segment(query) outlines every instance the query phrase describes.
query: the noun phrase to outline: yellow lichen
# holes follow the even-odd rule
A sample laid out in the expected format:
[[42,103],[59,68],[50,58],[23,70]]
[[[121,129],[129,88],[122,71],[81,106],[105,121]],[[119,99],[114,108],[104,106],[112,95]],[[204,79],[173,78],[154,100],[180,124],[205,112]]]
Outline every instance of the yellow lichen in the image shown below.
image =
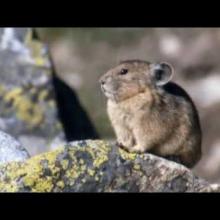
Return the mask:
[[86,168],[86,165],[80,165],[79,168],[80,166],[80,170],[81,172],[85,172]]
[[19,88],[15,88],[10,91],[6,94],[4,98],[6,102],[7,101],[8,102],[16,99],[17,97],[18,96],[22,94],[23,92],[22,88],[18,87]]
[[66,170],[68,166],[69,162],[68,160],[63,160],[59,163],[61,163],[63,169]]
[[136,170],[140,170],[141,166],[138,164],[134,164],[134,167],[132,167]]
[[[69,164],[70,160],[61,160],[61,167],[56,163],[58,155],[62,154],[64,151],[64,146],[54,151],[45,153],[31,158],[22,163],[23,162],[14,162],[1,166],[1,168],[5,174],[3,179],[0,179],[0,192],[15,192],[23,189],[23,187],[29,188],[33,192],[49,192],[56,187],[65,188],[65,182],[59,179],[61,171],[65,170],[65,176],[68,180],[68,185],[73,185],[78,177],[82,174],[88,173],[90,176],[94,176],[95,180],[98,181],[100,177],[103,173],[99,175],[95,175],[95,168],[100,166],[103,162],[107,160],[107,153],[110,147],[100,146],[105,144],[104,142],[94,141],[89,142],[93,147],[88,146],[84,148],[85,147],[78,147],[68,148],[68,154],[71,160],[71,167]],[[94,167],[88,169],[82,158],[79,162],[75,155],[78,151],[84,151],[89,153],[93,155],[94,163]],[[45,169],[49,169],[51,172],[51,174],[45,177]],[[82,183],[86,181],[85,176],[82,180]],[[20,185],[17,183],[18,179],[22,184]],[[96,150],[91,149],[96,146]],[[7,181],[4,180],[7,178]]]
[[94,176],[95,172],[94,170],[90,169],[87,170],[87,171],[90,176]]
[[82,159],[80,159],[79,162],[82,166],[84,164],[84,160]]
[[[57,156],[61,151],[59,148],[58,150],[40,155],[34,157],[28,160],[27,161],[23,171],[28,174],[22,179],[25,185],[25,186],[29,186],[33,192],[50,192],[53,186],[52,179],[52,178],[56,178],[57,176],[56,174],[60,172],[59,168],[55,166],[55,160]],[[42,164],[41,166],[41,161],[42,161],[47,159],[48,163],[48,168],[52,171],[52,177],[47,176],[43,178],[43,174],[44,168]]]
[[42,121],[44,117],[42,109],[36,104],[31,101],[23,92],[22,88],[18,87],[19,88],[15,88],[8,92],[4,95],[4,100],[7,102],[11,102],[13,107],[15,108],[15,111],[18,118],[26,122],[28,123],[26,124],[30,127],[38,126]]
[[25,186],[31,186],[29,187],[33,186],[36,181],[35,177],[34,179],[33,176],[27,176],[23,178],[23,179]]
[[77,160],[75,156],[75,152],[79,149],[74,148],[73,150],[72,148],[70,152],[69,150],[69,156],[71,157],[72,161],[72,167],[67,170],[65,175],[70,179],[71,179],[72,184],[74,184],[75,180],[76,179],[83,173],[85,172],[86,168],[86,166],[84,165],[80,165],[82,164],[77,163]]
[[72,168],[67,170],[66,173],[66,177],[72,180],[72,184],[74,184],[75,180],[79,177],[81,173],[78,171],[80,170],[76,171],[78,170],[74,167],[72,167]]
[[[102,164],[108,160],[108,154],[110,149],[108,145],[105,142],[101,141],[94,141],[96,142],[91,142],[91,146],[89,142],[90,148],[87,148],[86,151],[90,153],[93,159],[93,166],[97,168],[99,168]],[[95,151],[91,148],[96,148],[98,145],[97,151]],[[95,143],[95,146],[92,145]]]
[[15,101],[15,106],[17,109],[17,114],[18,118],[27,122],[32,126],[36,126],[40,124],[42,122],[43,118],[43,113],[41,109],[37,105],[33,103],[29,100],[26,98],[17,98],[16,103]]
[[44,57],[39,57],[41,56],[35,58],[35,64],[38,66],[46,66],[46,63],[48,62],[46,62]]
[[43,53],[44,49],[45,49],[45,45],[41,42],[37,40],[32,39],[32,35],[31,31],[29,32],[27,32],[25,39],[25,43],[27,47],[28,48],[29,48],[31,55],[34,61],[36,66],[41,66],[45,67],[48,62],[49,58],[47,54],[46,53],[46,57]]
[[135,153],[129,153],[124,150],[120,148],[119,147],[119,152],[121,157],[125,160],[134,160],[136,158],[137,154]]
[[53,187],[52,179],[51,177],[47,177],[45,178],[40,178],[36,183],[33,188],[32,192],[50,192]]
[[100,165],[101,165],[108,160],[108,159],[107,155],[99,155],[99,157],[98,157],[94,160],[93,165],[96,167],[100,167]]
[[12,183],[8,184],[0,183],[0,192],[17,192],[18,190],[17,186],[15,185],[17,184],[10,184]]
[[[24,163],[18,162],[12,162],[8,164],[2,166],[1,169],[5,170],[5,172],[7,175],[7,179],[9,179],[9,183],[8,181],[0,180],[0,191],[13,192],[18,191],[17,185],[16,184],[16,180],[21,177],[23,177],[23,183],[25,187],[30,187],[31,191],[34,192],[50,192],[53,186],[52,179],[57,177],[57,175],[56,174],[60,172],[60,168],[56,167],[55,165],[55,161],[58,154],[62,152],[62,149],[58,149],[58,150],[40,155],[33,157],[29,159],[25,162]],[[43,176],[44,168],[41,162],[44,160],[48,160],[48,167],[52,172],[52,176],[47,176],[45,177]]]
[[61,188],[62,189],[63,189],[65,185],[63,181],[61,180],[57,182],[57,186]]
[[43,90],[39,93],[38,97],[40,102],[41,101],[44,101],[45,99],[48,95],[48,91],[47,90]]

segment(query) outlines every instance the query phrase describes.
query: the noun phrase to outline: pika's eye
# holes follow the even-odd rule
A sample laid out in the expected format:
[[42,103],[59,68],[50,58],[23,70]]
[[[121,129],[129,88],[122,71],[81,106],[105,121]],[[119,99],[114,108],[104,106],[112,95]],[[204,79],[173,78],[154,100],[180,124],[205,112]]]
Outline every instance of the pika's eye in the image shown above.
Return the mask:
[[122,70],[121,68],[120,75],[124,75],[127,74],[128,70],[123,68]]

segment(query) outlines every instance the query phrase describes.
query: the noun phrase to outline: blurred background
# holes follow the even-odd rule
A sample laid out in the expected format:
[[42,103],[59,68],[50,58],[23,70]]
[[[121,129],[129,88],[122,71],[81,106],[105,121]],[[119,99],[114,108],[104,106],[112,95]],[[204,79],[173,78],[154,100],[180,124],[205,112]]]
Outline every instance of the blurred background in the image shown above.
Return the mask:
[[56,68],[58,74],[69,86],[75,90],[82,105],[88,113],[91,120],[102,139],[114,139],[114,134],[107,117],[105,103],[106,101],[100,90],[98,81],[99,77],[109,69],[117,64],[120,60],[129,59],[142,59],[154,62],[159,61],[165,61],[169,62],[174,66],[175,72],[174,80],[184,88],[192,97],[196,105],[200,115],[203,134],[203,156],[201,160],[194,170],[196,174],[207,179],[211,182],[220,182],[220,138],[219,134],[220,130],[220,28],[36,28],[41,39],[49,45]]

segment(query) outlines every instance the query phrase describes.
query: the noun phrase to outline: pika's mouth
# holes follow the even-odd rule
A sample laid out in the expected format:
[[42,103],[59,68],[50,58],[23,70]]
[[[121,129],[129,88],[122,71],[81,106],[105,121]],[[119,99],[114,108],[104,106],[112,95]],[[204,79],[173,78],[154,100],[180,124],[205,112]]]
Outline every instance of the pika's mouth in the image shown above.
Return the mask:
[[112,94],[112,92],[107,90],[103,85],[101,85],[101,89],[102,91],[105,95],[108,94]]
[[101,85],[101,89],[104,94],[106,97],[111,99],[115,97],[115,92],[111,91],[107,89],[106,88],[105,86]]

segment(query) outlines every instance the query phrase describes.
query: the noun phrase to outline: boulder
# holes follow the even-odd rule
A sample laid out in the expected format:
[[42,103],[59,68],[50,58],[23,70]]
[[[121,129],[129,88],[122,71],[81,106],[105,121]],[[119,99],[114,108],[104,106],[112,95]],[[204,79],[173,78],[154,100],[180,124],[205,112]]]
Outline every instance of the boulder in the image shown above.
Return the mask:
[[[38,39],[35,31],[30,28],[0,28],[0,119],[0,130],[10,134],[21,142],[22,145],[33,155],[47,151],[51,149],[51,147],[63,142],[72,140],[97,137],[89,119],[83,109],[76,100],[76,96],[55,74],[54,69],[47,45],[43,43]],[[76,134],[85,134],[82,138]],[[71,109],[67,109],[70,105]],[[84,130],[81,129],[83,126]]]
[[118,148],[114,144],[99,140],[87,140],[85,141],[71,142],[53,151],[38,155],[23,162],[13,162],[6,164],[0,166],[0,191],[3,192],[220,192],[220,185],[214,184],[210,184],[206,181],[194,175],[193,172],[182,165],[176,163],[150,154],[140,154],[128,153],[123,150]]
[[61,140],[64,140],[64,135],[61,123],[58,119],[55,99],[52,82],[51,66],[46,45],[38,41],[33,39],[33,34],[32,29],[26,28],[0,28],[0,76],[1,80],[0,85],[0,130],[10,134],[21,142],[23,146],[27,148],[32,155],[48,150],[50,144],[55,137],[60,137]]

